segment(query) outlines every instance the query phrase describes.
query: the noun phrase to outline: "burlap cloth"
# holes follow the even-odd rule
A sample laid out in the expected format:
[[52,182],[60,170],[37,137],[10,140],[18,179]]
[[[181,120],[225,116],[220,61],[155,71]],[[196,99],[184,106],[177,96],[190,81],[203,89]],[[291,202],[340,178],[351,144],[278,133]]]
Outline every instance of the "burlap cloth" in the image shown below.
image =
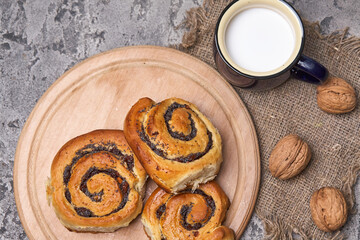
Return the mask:
[[[274,239],[292,239],[292,233],[298,233],[304,239],[314,239],[341,238],[345,237],[341,232],[325,233],[318,229],[312,221],[309,204],[312,193],[323,186],[333,186],[342,190],[349,204],[349,210],[353,209],[354,201],[353,186],[359,173],[360,165],[360,111],[359,106],[349,114],[333,115],[325,113],[318,108],[316,98],[316,86],[293,79],[291,79],[276,89],[264,92],[256,92],[247,90],[237,89],[238,93],[252,115],[259,139],[262,172],[260,189],[255,209],[256,214],[263,220],[265,231],[265,238]],[[327,36],[321,35],[318,23],[305,23],[306,39],[304,54],[315,59],[327,67],[331,74],[343,78],[353,86],[359,97],[360,81],[360,38],[346,37],[346,30],[339,31]],[[214,67],[213,52],[213,37],[215,24],[221,12],[230,1],[222,0],[204,0],[204,6],[190,10],[184,23],[188,30],[184,35],[180,49],[197,57]],[[287,181],[283,181],[273,178],[268,169],[268,158],[273,148],[279,139],[290,133],[295,133],[305,140],[312,149],[312,158],[308,166],[299,176]]]

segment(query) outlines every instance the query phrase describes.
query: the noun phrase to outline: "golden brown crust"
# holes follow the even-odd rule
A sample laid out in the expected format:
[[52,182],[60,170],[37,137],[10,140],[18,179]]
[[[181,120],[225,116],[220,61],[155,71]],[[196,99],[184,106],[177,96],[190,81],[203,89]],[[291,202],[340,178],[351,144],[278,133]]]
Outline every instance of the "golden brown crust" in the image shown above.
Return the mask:
[[149,175],[156,183],[168,192],[177,192],[189,186],[195,188],[200,184],[214,179],[219,170],[222,159],[222,153],[221,138],[217,130],[209,120],[198,110],[196,106],[184,100],[176,98],[167,99],[157,104],[152,100],[148,98],[142,98],[133,106],[127,115],[124,124],[124,133],[127,140]]
[[151,195],[145,204],[142,216],[142,223],[147,234],[152,240],[171,239],[234,239],[234,232],[230,229],[221,225],[225,217],[229,204],[229,200],[218,184],[213,181],[201,185],[194,192],[186,190],[176,195],[167,192],[158,187]]
[[53,207],[56,214],[65,227],[71,230],[89,232],[111,232],[121,227],[126,226],[141,212],[142,204],[142,200],[146,178],[146,173],[128,145],[122,131],[118,130],[98,130],[76,137],[65,144],[58,152],[53,161],[51,168],[51,179],[48,184],[47,189],[47,195]]

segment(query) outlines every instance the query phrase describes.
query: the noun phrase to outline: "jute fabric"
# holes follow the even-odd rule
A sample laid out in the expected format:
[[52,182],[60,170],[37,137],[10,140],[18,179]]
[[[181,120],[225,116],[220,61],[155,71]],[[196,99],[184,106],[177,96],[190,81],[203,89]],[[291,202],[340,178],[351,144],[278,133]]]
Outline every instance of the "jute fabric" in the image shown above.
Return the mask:
[[[350,113],[339,115],[331,115],[320,110],[317,105],[316,96],[316,86],[293,79],[289,79],[286,83],[272,90],[259,92],[237,89],[239,95],[246,105],[253,119],[259,140],[261,160],[261,184],[255,210],[256,214],[263,220],[265,231],[265,239],[292,239],[295,232],[304,239],[337,239],[346,237],[340,231],[332,233],[324,233],[315,226],[311,218],[309,202],[312,193],[322,187],[331,186],[341,189],[345,196],[349,206],[349,210],[353,210],[354,200],[354,195],[352,187],[355,183],[360,170],[360,110],[358,106]],[[358,96],[360,87],[360,39],[355,37],[348,37],[346,29],[326,36],[322,35],[318,24],[305,22],[306,38],[304,54],[318,61],[326,67],[332,75],[343,78],[353,86]],[[202,7],[189,10],[184,25],[188,31],[184,34],[182,43],[178,48],[199,58],[215,68],[213,57],[213,45],[214,29],[218,18],[221,12],[230,1],[222,0],[218,1],[210,0],[205,0]],[[279,139],[290,133],[297,134],[308,143],[312,150],[312,158],[307,168],[299,175],[291,180],[283,181],[272,177],[268,169],[268,160],[271,152]]]

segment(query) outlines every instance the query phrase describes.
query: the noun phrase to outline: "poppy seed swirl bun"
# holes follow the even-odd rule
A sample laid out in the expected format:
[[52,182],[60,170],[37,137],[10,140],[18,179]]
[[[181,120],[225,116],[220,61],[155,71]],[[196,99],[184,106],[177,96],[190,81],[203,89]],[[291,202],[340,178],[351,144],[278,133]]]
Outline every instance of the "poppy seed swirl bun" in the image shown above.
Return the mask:
[[131,108],[126,117],[124,124],[124,132],[126,139],[148,174],[159,186],[169,192],[176,193],[188,187],[195,189],[199,184],[207,182],[214,179],[219,171],[222,160],[222,146],[220,134],[207,117],[202,114],[194,104],[178,98],[172,98],[156,103],[149,98],[142,98]]
[[185,190],[176,195],[167,192],[158,187],[151,195],[145,204],[141,219],[146,233],[151,240],[172,239],[180,239],[184,240],[195,239],[203,240],[207,239],[218,240],[230,240],[234,239],[234,233],[230,228],[220,225],[225,218],[226,212],[229,206],[229,200],[218,184],[213,181],[200,185],[197,189],[192,192],[191,189]]
[[51,170],[51,178],[48,183],[47,188],[47,196],[57,216],[65,227],[71,230],[77,231],[96,232],[112,232],[121,227],[127,226],[134,218],[140,214],[143,205],[142,201],[145,190],[146,173],[128,145],[122,131],[118,130],[97,130],[92,132],[79,136],[69,141],[59,150],[52,163]]

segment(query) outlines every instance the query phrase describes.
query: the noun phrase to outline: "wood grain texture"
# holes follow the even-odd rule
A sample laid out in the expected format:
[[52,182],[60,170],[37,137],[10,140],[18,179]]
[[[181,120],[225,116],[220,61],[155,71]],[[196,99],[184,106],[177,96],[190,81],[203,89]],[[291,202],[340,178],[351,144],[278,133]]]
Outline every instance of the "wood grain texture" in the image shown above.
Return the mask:
[[[101,233],[97,234],[72,232],[63,227],[46,201],[45,183],[50,175],[50,168],[54,156],[64,143],[77,136],[96,129],[122,129],[124,117],[133,104],[141,97],[149,97],[157,101],[172,97],[182,98],[195,104],[217,127],[223,139],[223,154],[224,160],[219,174],[216,180],[224,190],[231,202],[224,225],[233,229],[239,238],[251,216],[258,192],[260,177],[260,159],[256,133],[249,113],[237,94],[232,88],[215,70],[199,60],[186,54],[167,48],[151,46],[138,46],[115,49],[92,57],[80,63],[68,71],[51,86],[37,103],[23,129],[16,149],[14,172],[14,186],[16,203],[21,220],[29,239],[129,239],[133,236],[137,239],[147,239],[138,216],[129,226],[112,233]],[[157,186],[149,180],[146,195],[146,199]]]

